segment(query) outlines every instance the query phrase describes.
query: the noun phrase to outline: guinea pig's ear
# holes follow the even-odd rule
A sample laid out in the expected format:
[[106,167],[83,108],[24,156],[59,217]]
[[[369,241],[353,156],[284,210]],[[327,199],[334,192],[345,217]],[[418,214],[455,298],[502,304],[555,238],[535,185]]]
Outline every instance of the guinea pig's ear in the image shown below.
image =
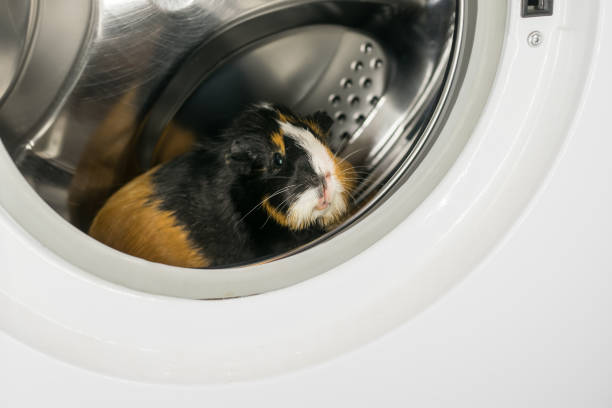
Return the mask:
[[251,144],[237,139],[232,141],[229,151],[229,164],[234,170],[240,174],[250,174],[258,157]]
[[318,124],[324,134],[327,134],[333,124],[333,120],[326,112],[322,111],[318,111],[313,114],[309,117],[317,124]]

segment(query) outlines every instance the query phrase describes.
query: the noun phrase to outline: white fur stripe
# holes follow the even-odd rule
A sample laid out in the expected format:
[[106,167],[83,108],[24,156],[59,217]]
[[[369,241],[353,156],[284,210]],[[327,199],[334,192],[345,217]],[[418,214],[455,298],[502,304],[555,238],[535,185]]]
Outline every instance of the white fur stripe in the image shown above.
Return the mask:
[[306,129],[298,127],[286,122],[278,121],[285,136],[289,137],[296,141],[297,144],[305,150],[309,157],[314,171],[320,176],[324,177],[327,172],[332,173],[334,172],[334,162],[328,151],[312,133]]
[[338,220],[340,216],[346,212],[347,206],[346,198],[344,194],[345,189],[339,181],[336,169],[334,158],[329,150],[308,130],[282,121],[278,122],[285,136],[294,140],[299,147],[303,149],[309,158],[310,163],[315,173],[324,179],[328,172],[330,176],[327,186],[330,202],[328,207],[323,210],[316,210],[319,200],[319,188],[309,188],[296,199],[288,210],[288,218],[290,227],[297,230],[305,228],[315,223],[325,226],[330,225]]

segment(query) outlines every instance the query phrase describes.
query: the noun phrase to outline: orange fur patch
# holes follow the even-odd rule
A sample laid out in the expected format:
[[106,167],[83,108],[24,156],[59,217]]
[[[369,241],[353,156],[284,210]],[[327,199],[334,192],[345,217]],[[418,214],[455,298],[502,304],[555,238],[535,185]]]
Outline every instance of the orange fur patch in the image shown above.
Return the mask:
[[160,201],[151,201],[152,192],[151,175],[155,172],[155,168],[133,180],[111,196],[96,216],[89,230],[89,234],[94,238],[107,245],[122,252],[154,262],[183,267],[199,268],[207,266],[211,263],[191,244],[187,231],[178,225],[177,221],[172,212],[159,210]]
[[318,124],[311,120],[305,120],[305,122],[312,130],[318,136],[322,139],[324,140],[327,138],[328,134],[323,132]]
[[352,192],[356,185],[357,178],[357,174],[354,169],[352,165],[346,160],[338,157],[334,155],[332,155],[334,162],[336,176],[341,184],[344,188],[347,196]]
[[281,226],[288,227],[289,225],[287,217],[273,206],[269,201],[269,197],[266,196],[262,202],[262,206],[269,216],[274,220]]
[[293,115],[281,113],[280,111],[277,111],[278,116],[280,121],[283,122],[291,124],[294,124],[299,121],[293,116]]
[[278,148],[283,155],[285,155],[285,146],[283,136],[280,132],[274,132],[271,136],[271,140],[274,145]]

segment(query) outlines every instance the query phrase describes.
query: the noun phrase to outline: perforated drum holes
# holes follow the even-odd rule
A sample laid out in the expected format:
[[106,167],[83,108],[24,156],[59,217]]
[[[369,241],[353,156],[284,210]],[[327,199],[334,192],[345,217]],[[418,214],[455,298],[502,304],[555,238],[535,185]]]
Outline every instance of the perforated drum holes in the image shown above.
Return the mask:
[[366,88],[372,87],[371,86],[372,84],[372,80],[370,78],[364,77],[360,79],[360,83],[361,87]]
[[361,45],[361,51],[366,54],[368,54],[372,52],[373,50],[373,45],[370,43],[368,42]]
[[339,106],[341,101],[341,97],[340,96],[336,94],[332,94],[329,98],[329,101],[332,106],[335,107]]
[[342,78],[340,82],[340,86],[345,89],[351,88],[353,84],[352,79],[348,78]]
[[[323,94],[328,100],[319,110],[332,107],[331,117],[335,120],[330,133],[336,136],[330,138],[332,149],[339,152],[356,131],[365,123],[374,106],[379,102],[379,95],[383,94],[387,78],[384,61],[386,58],[383,47],[375,41],[360,33],[352,32],[343,38],[342,49],[337,60],[320,81],[321,87],[336,83],[337,89],[326,89]],[[336,76],[335,80],[326,76]],[[309,101],[308,105],[311,106],[314,101]],[[316,91],[310,95],[319,95]]]

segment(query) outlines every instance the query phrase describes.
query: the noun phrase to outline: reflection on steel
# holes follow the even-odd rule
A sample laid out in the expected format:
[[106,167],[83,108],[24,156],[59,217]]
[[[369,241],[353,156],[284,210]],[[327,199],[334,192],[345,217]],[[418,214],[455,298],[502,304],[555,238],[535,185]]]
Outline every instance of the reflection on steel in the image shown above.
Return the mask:
[[[431,119],[449,86],[447,81],[458,55],[457,25],[467,4],[462,0],[347,1],[179,0],[65,0],[50,8],[45,1],[0,0],[0,10],[14,9],[15,32],[0,31],[3,54],[0,75],[0,138],[23,174],[42,197],[65,218],[84,230],[107,197],[124,183],[154,163],[169,158],[188,148],[195,139],[204,144],[248,102],[264,100],[285,104],[301,112],[326,111],[335,119],[331,143],[341,156],[349,157],[364,176],[358,201],[365,205],[423,141]],[[0,12],[0,26],[7,17]]]
[[11,90],[18,77],[26,58],[28,50],[32,37],[32,30],[33,24],[36,14],[36,5],[33,1],[23,0],[4,0],[0,2],[0,101],[6,97]]

